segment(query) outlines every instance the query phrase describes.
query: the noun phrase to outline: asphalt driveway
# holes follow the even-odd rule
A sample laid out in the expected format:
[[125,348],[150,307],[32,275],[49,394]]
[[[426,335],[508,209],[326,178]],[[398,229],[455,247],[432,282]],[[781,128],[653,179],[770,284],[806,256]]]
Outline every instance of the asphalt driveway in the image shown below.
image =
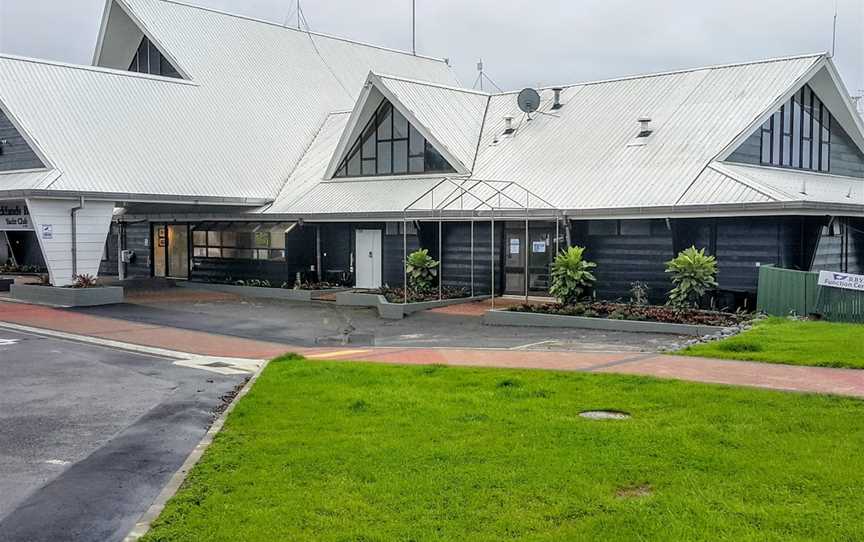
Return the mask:
[[217,411],[247,377],[242,375],[226,376],[198,369],[175,366],[170,360],[5,330],[0,328],[0,515],[0,541],[47,540],[94,541],[122,540],[205,433]]

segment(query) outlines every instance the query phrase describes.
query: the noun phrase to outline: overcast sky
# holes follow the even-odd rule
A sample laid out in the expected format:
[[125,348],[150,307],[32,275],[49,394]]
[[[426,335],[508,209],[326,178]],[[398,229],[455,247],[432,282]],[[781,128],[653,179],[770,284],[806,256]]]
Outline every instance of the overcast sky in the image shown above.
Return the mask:
[[[504,89],[575,82],[634,74],[830,50],[834,0],[726,0],[709,2],[682,0],[417,0],[418,53],[449,58],[464,86],[471,86],[476,78],[476,62],[482,56],[489,76]],[[90,63],[104,0],[0,0],[0,52],[80,63]],[[410,0],[304,0],[302,8],[313,30],[396,48],[410,49]],[[839,17],[836,60],[851,93],[864,89],[864,0],[839,0]],[[296,25],[294,0],[188,0],[201,5],[275,21]]]

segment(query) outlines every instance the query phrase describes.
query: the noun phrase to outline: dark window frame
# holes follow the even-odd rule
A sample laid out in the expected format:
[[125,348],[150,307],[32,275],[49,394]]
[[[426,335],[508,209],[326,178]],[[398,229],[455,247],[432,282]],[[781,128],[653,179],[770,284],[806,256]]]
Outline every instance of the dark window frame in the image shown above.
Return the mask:
[[[792,169],[829,173],[831,169],[830,159],[831,151],[831,127],[834,117],[808,84],[798,91],[774,114],[760,127],[760,163],[764,165]],[[809,137],[804,125],[809,110]],[[809,143],[808,156],[809,160],[805,160],[805,143]],[[806,102],[809,96],[809,107]],[[789,121],[787,126],[787,111]]]
[[[400,114],[387,99],[382,99],[358,137],[353,143],[335,171],[333,178],[360,177],[412,176],[439,173],[456,173],[454,169],[416,128],[403,116],[406,128],[406,137],[397,137],[395,127],[395,114]],[[389,167],[379,168],[378,152],[382,145],[389,148]],[[397,160],[395,151],[397,144],[404,142],[404,153],[399,153],[405,168],[397,172],[395,168]],[[418,136],[423,140],[423,154],[411,153],[412,143],[419,144],[414,138]],[[411,158],[417,159],[423,156],[423,171],[411,171]],[[360,174],[349,173],[349,165],[359,153]],[[385,120],[389,123],[389,137],[381,137],[380,128]],[[373,164],[372,173],[365,173],[364,165],[368,163]],[[368,146],[373,155],[367,156],[366,142],[371,139],[375,143]],[[446,168],[440,165],[446,163]]]
[[[193,230],[191,242],[193,258],[251,261],[255,260],[274,261],[285,261],[286,255],[285,249],[272,249],[272,238],[273,232],[241,232],[224,230]],[[231,243],[227,243],[224,237],[226,233],[235,234],[235,240]],[[266,248],[258,243],[262,238],[263,234],[269,234]],[[250,236],[244,246],[239,240],[244,234]],[[236,256],[242,251],[248,253],[249,257]],[[211,242],[211,235],[218,236],[218,242]],[[236,255],[226,256],[225,251],[233,251]],[[211,256],[211,251],[218,251],[219,256]],[[203,244],[196,238],[200,235],[204,238]],[[204,256],[198,254],[199,249],[204,251]]]

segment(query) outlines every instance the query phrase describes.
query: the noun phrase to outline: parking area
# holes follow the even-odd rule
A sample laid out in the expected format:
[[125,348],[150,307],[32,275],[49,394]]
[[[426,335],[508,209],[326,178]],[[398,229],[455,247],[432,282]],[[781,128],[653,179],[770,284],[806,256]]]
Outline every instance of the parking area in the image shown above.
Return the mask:
[[429,311],[416,313],[403,320],[382,320],[373,309],[342,307],[326,303],[307,303],[226,295],[215,297],[210,292],[202,292],[200,297],[186,295],[178,297],[168,295],[134,298],[127,304],[75,310],[82,313],[144,324],[165,326],[303,347],[312,347],[339,344],[407,348],[491,348],[591,352],[656,352],[687,339],[671,335],[610,332],[591,330],[496,327],[483,325],[478,311]]
[[122,540],[206,431],[217,411],[249,375],[224,375],[205,370],[178,366],[170,360],[0,328],[0,453],[0,540],[54,540],[99,541]]

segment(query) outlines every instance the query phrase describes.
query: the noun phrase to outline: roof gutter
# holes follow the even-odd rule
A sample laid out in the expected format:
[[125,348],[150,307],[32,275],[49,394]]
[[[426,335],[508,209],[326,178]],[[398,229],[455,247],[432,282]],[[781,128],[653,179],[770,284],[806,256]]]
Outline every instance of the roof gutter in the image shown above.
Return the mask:
[[91,200],[98,201],[109,201],[135,203],[155,203],[189,205],[233,205],[257,208],[273,202],[272,198],[244,198],[205,196],[166,195],[156,194],[139,194],[116,192],[88,192],[64,190],[50,190],[26,189],[24,190],[0,190],[0,200],[7,199],[65,199],[86,197]]

